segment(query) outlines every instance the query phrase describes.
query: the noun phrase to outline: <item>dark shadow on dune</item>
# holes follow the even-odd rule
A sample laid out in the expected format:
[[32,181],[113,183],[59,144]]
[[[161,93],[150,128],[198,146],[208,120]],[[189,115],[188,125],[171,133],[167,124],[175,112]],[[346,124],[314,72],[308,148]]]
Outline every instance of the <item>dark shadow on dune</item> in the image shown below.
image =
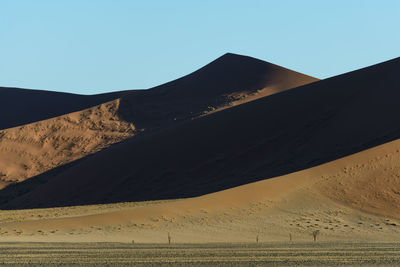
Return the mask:
[[[152,132],[151,136],[160,131],[175,127],[186,121],[199,116],[217,107],[226,105],[232,101],[232,93],[244,92],[250,94],[268,86],[277,91],[287,90],[292,87],[316,81],[317,79],[253,58],[228,53],[195,72],[174,81],[147,90],[120,92],[97,96],[82,96],[42,91],[17,90],[13,93],[30,94],[40,98],[42,102],[47,102],[48,98],[57,100],[48,107],[44,106],[51,116],[56,111],[52,106],[57,106],[59,100],[63,98],[68,103],[68,98],[78,98],[81,102],[88,98],[93,98],[97,101],[117,96],[121,97],[119,115],[124,119],[134,123],[137,128],[146,128],[146,134]],[[0,198],[4,206],[8,206],[8,202],[32,191],[56,177],[81,161],[81,160],[59,167],[18,184],[12,185],[1,191]],[[161,176],[166,177],[173,176],[174,171],[167,171]],[[72,108],[60,105],[64,113]],[[41,111],[35,111],[33,116],[41,116]],[[78,101],[71,106],[75,108],[81,105]],[[103,201],[108,201],[108,196],[104,193]],[[77,196],[77,205],[83,196]],[[45,201],[39,206],[46,206]],[[163,195],[162,188],[158,194]],[[49,206],[59,205],[54,203]]]
[[6,187],[0,191],[0,206],[6,206],[10,201],[34,190],[38,187],[46,183],[53,178],[62,173],[62,172],[80,162],[83,159],[79,159],[70,163],[52,169],[22,182],[18,183],[11,184]]
[[43,184],[1,206],[3,208],[30,208],[109,203],[125,201],[138,201],[193,197],[312,167],[400,138],[400,84],[400,58],[374,66],[299,87],[215,113],[205,117],[176,124],[170,127],[138,136],[104,150],[84,159],[49,179]]

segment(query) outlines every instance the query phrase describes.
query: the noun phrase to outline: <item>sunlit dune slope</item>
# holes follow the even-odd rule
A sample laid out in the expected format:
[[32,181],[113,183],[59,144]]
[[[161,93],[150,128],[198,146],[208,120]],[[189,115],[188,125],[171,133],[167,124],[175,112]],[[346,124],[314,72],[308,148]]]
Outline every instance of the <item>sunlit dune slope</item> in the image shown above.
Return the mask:
[[43,207],[145,200],[166,199],[196,196],[308,168],[399,138],[400,132],[399,106],[400,90],[399,75],[400,59],[397,58],[377,65],[292,89],[218,112],[205,117],[176,125],[165,130],[139,136],[100,152],[71,166],[40,185],[33,185],[22,192],[15,188],[18,196],[2,207],[14,208]]
[[118,115],[119,99],[80,111],[41,121],[0,131],[0,187],[3,187],[11,183],[20,182],[26,179],[85,156],[96,152],[112,144],[123,140],[134,135],[135,128],[133,124],[120,120]]
[[282,176],[257,182],[194,198],[167,201],[72,207],[38,210],[16,211],[4,211],[0,219],[1,235],[4,240],[106,241],[166,242],[166,234],[170,232],[174,242],[254,242],[256,235],[262,241],[289,241],[289,233],[294,241],[312,241],[312,231],[319,230],[319,240],[327,241],[338,240],[361,241],[394,241],[400,233],[400,218],[398,211],[400,200],[400,141],[396,140],[319,166]]
[[128,93],[133,94],[141,91],[126,91],[95,95],[82,95],[65,93],[39,90],[34,90],[15,88],[0,87],[0,129],[4,129],[39,121],[81,110],[113,100],[114,100]]

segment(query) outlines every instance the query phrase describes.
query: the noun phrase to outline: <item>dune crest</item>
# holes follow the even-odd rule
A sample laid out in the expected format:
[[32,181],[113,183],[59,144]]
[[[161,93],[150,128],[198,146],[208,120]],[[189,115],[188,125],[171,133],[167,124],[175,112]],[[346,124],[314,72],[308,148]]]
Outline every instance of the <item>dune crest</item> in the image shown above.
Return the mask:
[[161,127],[174,121],[181,121],[208,114],[237,105],[241,104],[303,85],[318,81],[318,79],[280,66],[251,57],[228,53],[201,68],[187,75],[172,81],[149,89],[137,94],[129,94],[121,98],[120,114],[126,121],[133,121],[139,128],[148,128]]

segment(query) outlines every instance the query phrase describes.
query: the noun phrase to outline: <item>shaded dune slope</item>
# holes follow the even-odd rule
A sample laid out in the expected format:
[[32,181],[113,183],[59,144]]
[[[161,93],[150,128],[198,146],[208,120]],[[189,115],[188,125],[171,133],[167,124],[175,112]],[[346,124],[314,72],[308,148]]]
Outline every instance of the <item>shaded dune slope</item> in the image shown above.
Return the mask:
[[205,117],[176,125],[165,130],[139,136],[100,152],[72,166],[45,183],[21,194],[3,207],[14,208],[60,206],[81,204],[178,198],[196,196],[308,168],[399,138],[400,132],[399,106],[400,86],[398,73],[400,62],[398,58],[390,61],[276,94],[209,115]]
[[276,94],[244,104],[195,120],[180,124],[165,130],[137,137],[98,153],[74,165],[44,184],[35,188],[8,203],[7,207],[15,208],[75,205],[81,204],[178,198],[196,196],[308,168],[329,161],[399,138],[400,134],[399,119],[396,115],[400,112],[398,101],[400,94],[399,72],[400,62],[398,58],[390,61]]
[[[185,119],[191,119],[218,111],[218,107],[225,108],[288,89],[293,86],[315,81],[317,79],[253,58],[231,54],[226,54],[203,68],[178,80],[147,90],[124,91],[101,95],[87,96],[19,89],[12,89],[0,91],[4,94],[9,93],[10,103],[14,103],[18,95],[22,101],[12,108],[18,109],[22,103],[27,103],[18,111],[21,113],[30,110],[32,120],[57,113],[61,113],[110,98],[121,97],[115,100],[83,110],[40,121],[11,128],[0,131],[0,186],[3,187],[11,183],[21,182],[34,176],[58,167],[57,173],[73,160],[77,160],[127,138],[147,130],[175,124]],[[131,110],[127,113],[123,105],[133,101]],[[209,104],[216,99],[222,100],[211,110]],[[19,112],[14,119],[18,121]],[[3,117],[2,123],[8,123]],[[28,96],[31,101],[26,101]],[[182,115],[177,120],[177,115]]]

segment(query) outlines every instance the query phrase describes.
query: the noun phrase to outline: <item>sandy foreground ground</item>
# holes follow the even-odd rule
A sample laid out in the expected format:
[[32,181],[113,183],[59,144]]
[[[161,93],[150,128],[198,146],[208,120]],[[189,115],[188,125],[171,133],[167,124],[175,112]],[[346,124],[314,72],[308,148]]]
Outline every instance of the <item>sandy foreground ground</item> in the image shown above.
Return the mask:
[[400,240],[400,216],[398,210],[400,199],[400,141],[394,141],[320,166],[287,175],[250,184],[215,193],[193,198],[164,201],[123,203],[27,210],[0,211],[0,241],[89,242],[123,242],[148,243],[167,243],[169,234],[172,243],[246,242],[256,242],[257,237],[260,242],[283,241],[312,241],[312,232],[319,230],[317,241],[380,241],[395,242]]

